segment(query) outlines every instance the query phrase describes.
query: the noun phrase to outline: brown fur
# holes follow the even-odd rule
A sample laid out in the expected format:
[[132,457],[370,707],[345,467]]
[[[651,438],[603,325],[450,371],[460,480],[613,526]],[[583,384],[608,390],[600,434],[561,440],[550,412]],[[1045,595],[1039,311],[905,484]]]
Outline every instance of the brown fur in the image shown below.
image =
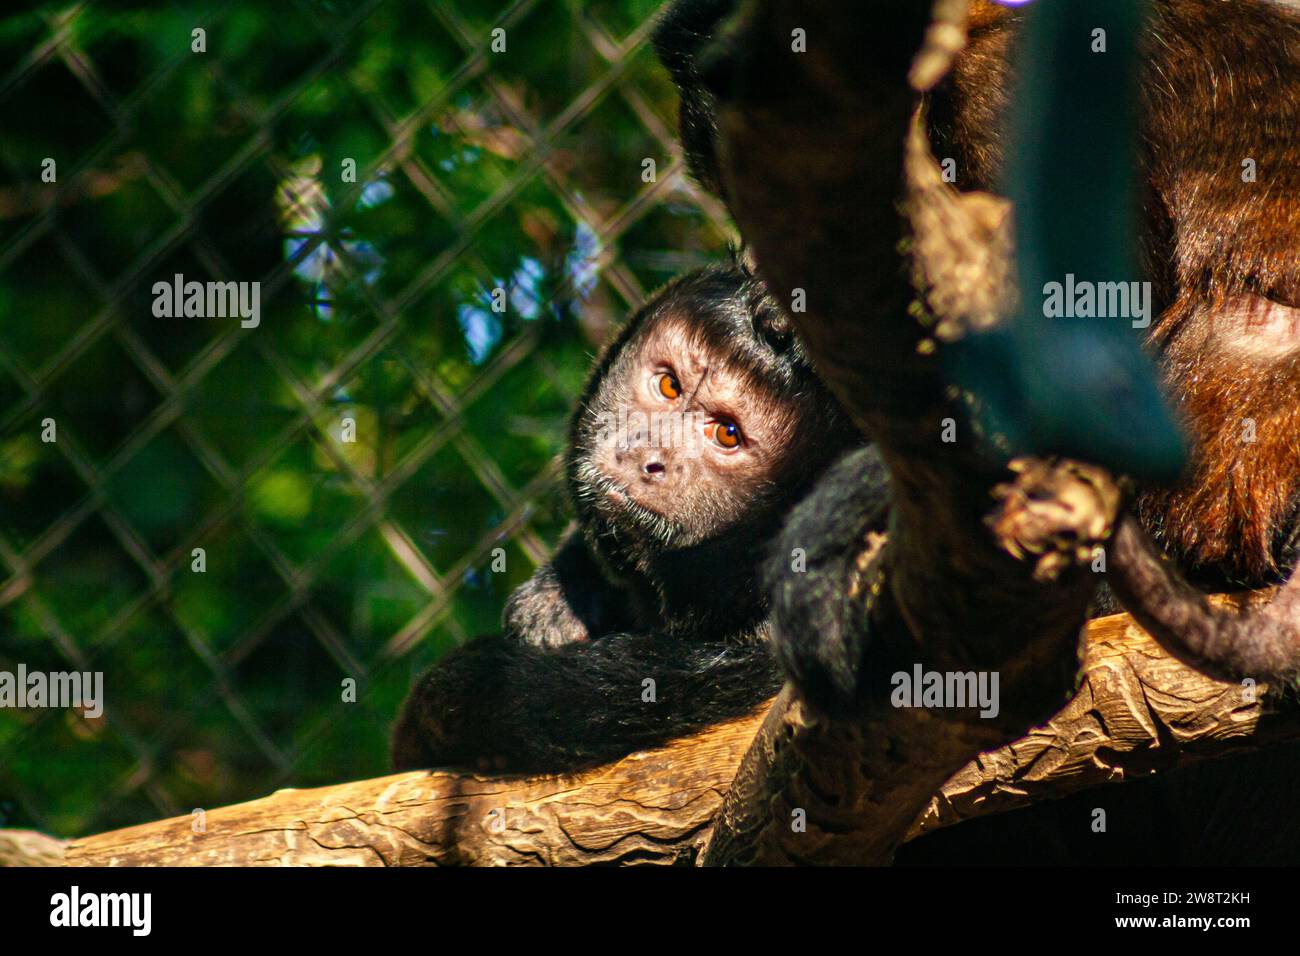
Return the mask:
[[1204,327],[1214,321],[1214,308],[1189,317],[1184,304],[1177,304],[1164,316],[1164,327],[1174,329],[1164,353],[1171,389],[1194,440],[1196,452],[1189,476],[1174,489],[1148,492],[1138,502],[1138,515],[1163,547],[1191,568],[1213,568],[1230,584],[1253,585],[1277,579],[1293,559],[1287,553],[1300,495],[1300,351],[1277,359],[1255,360],[1224,341],[1238,332]]
[[[1300,311],[1286,307],[1300,305],[1300,9],[1260,0],[1164,0],[1154,3],[1143,89],[1146,197],[1143,257],[1159,314],[1148,343],[1161,352],[1170,392],[1194,439],[1194,463],[1178,488],[1148,491],[1137,505],[1148,530],[1196,576],[1253,586],[1275,579],[1293,565],[1300,490]],[[951,80],[931,104],[936,154],[958,158],[959,184],[966,189],[995,189],[1004,160],[1001,134],[1011,83],[1006,57],[1018,15],[981,4],[972,21],[971,44],[958,60]],[[1257,181],[1244,183],[1242,161],[1255,160]],[[1247,417],[1255,421],[1255,442],[1242,441]]]
[[[1151,185],[1172,228],[1166,255],[1178,294],[1154,328],[1152,341],[1162,347],[1170,388],[1195,440],[1196,456],[1187,479],[1174,490],[1151,492],[1139,502],[1139,515],[1158,541],[1189,567],[1215,569],[1232,583],[1254,586],[1281,574],[1300,495],[1300,325],[1300,313],[1261,322],[1234,305],[1244,298],[1255,303],[1254,315],[1288,312],[1278,302],[1293,304],[1300,282],[1300,19],[1261,3],[1182,2],[1175,19],[1164,7],[1153,34],[1150,81],[1146,84]],[[1257,164],[1257,181],[1243,182],[1241,163],[1249,157]],[[1254,442],[1245,441],[1248,419],[1254,420]]]

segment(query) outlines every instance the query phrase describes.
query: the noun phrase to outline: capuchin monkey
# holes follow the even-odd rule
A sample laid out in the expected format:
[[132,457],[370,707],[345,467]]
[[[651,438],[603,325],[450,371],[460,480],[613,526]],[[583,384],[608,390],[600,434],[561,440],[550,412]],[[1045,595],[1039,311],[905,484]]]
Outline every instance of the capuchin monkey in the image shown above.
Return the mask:
[[[662,373],[628,351],[653,317],[642,311],[602,360],[575,419],[569,474],[579,530],[563,543],[552,562],[510,599],[503,636],[482,638],[447,656],[417,685],[398,725],[393,756],[398,768],[483,761],[512,769],[554,771],[613,757],[752,709],[789,677],[812,705],[832,712],[853,707],[843,696],[863,655],[841,588],[865,534],[887,524],[887,477],[871,447],[832,461],[857,441],[792,338],[785,352],[772,348],[765,333],[737,333],[738,357],[777,355],[772,361],[808,400],[792,407],[805,441],[769,472],[759,463],[744,487],[777,484],[749,510],[725,506],[722,463],[697,496],[630,497],[629,489],[658,481],[630,471],[653,463],[646,457],[597,459],[580,423],[602,389],[601,376],[627,362],[643,377]],[[1193,466],[1174,488],[1143,488],[1135,509],[1145,529],[1194,583],[1208,591],[1276,584],[1295,570],[1300,532],[1300,10],[1271,0],[1156,0],[1144,40],[1142,169],[1148,192],[1141,244],[1157,316],[1147,343],[1161,361],[1170,395],[1193,440]],[[1164,842],[1133,843],[1135,858],[1259,862],[1263,850],[1294,863],[1299,826],[1284,840],[1274,817],[1248,809],[1283,805],[1288,788],[1300,787],[1300,762],[1274,747],[1271,776],[1168,783],[1104,793],[1107,807],[1125,797],[1149,799],[1172,826]],[[935,155],[956,158],[957,189],[996,192],[1004,162],[1004,119],[1013,78],[1008,55],[1020,20],[1016,11],[973,2],[970,41],[950,76],[926,98],[927,132]],[[715,90],[726,63],[715,47],[733,0],[679,0],[666,8],[653,42],[681,92],[681,137],[694,179],[727,201],[717,155]],[[1125,861],[1077,840],[1057,854],[1030,855],[1039,844],[1060,849],[1060,827],[1047,826],[1012,842],[1005,828],[1072,807],[1082,815],[1103,797],[1092,794],[950,830],[905,847],[917,861],[978,852],[982,859],[1021,859]],[[1239,825],[1200,832],[1200,854],[1177,850],[1195,823],[1226,819]],[[678,316],[712,314],[706,298],[694,293]],[[1233,791],[1224,807],[1173,801],[1179,792],[1212,800]],[[608,388],[625,395],[638,381],[613,375]],[[741,279],[747,301],[762,301],[755,278]],[[740,411],[729,408],[742,436],[754,428]],[[680,366],[673,365],[682,394],[695,395]],[[779,674],[761,640],[766,634],[775,645]],[[796,585],[790,554],[804,549]],[[1245,159],[1253,160],[1257,179],[1242,179]],[[1271,670],[1284,671],[1291,661],[1279,656]]]
[[565,478],[576,521],[549,562],[511,595],[504,610],[504,634],[481,637],[449,653],[418,681],[399,718],[393,741],[393,763],[397,769],[446,764],[467,764],[519,771],[557,771],[618,756],[751,710],[779,688],[780,680],[765,639],[767,598],[758,576],[771,539],[790,510],[834,459],[863,442],[810,366],[784,312],[740,262],[701,270],[671,282],[635,314],[597,362],[571,423]]
[[783,311],[742,265],[705,269],[671,283],[636,315],[597,363],[572,423],[566,466],[567,488],[578,520],[551,561],[509,597],[503,618],[506,635],[546,648],[623,631],[653,629],[688,641],[751,633],[764,619],[764,601],[757,600],[756,561],[789,506],[834,456],[858,439],[810,369]]

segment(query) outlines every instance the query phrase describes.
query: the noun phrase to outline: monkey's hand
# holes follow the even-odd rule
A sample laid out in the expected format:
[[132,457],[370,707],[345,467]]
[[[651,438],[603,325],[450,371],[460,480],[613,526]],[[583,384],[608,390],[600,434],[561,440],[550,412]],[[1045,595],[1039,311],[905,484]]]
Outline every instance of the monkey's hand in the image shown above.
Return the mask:
[[806,701],[826,714],[840,715],[854,712],[862,697],[861,681],[866,650],[864,622],[860,618],[860,605],[845,591],[851,578],[860,571],[865,553],[881,543],[889,509],[888,474],[874,446],[850,453],[830,468],[794,510],[777,540],[764,576],[772,598],[772,640],[778,661]]
[[503,630],[508,637],[541,648],[555,648],[599,637],[616,630],[630,630],[634,624],[627,595],[609,581],[580,534],[571,529],[549,562],[510,595],[503,612]]
[[507,600],[503,613],[503,629],[508,636],[539,647],[557,647],[572,643],[586,641],[590,636],[587,626],[577,615],[566,599],[554,566],[547,563],[533,577],[515,590]]

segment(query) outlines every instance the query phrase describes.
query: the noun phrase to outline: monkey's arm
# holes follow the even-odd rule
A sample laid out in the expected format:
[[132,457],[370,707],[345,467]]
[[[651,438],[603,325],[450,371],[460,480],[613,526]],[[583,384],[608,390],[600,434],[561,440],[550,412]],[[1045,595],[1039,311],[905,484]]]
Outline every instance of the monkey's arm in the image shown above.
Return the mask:
[[393,731],[392,761],[395,770],[448,765],[465,765],[524,772],[561,772],[588,763],[607,761],[749,711],[778,690],[781,682],[766,642],[756,637],[747,643],[685,643],[662,635],[619,633],[597,640],[548,649],[494,635],[481,637],[449,653],[415,684]]
[[[867,535],[885,531],[889,510],[888,474],[874,445],[846,455],[822,476],[813,491],[794,509],[778,539],[764,573],[772,600],[771,627],[774,652],[787,674],[808,702],[832,716],[851,711],[861,696],[860,682],[865,651],[862,624],[853,617],[860,605],[844,592],[852,566],[867,545]],[[804,563],[802,571],[794,560],[796,549],[802,549]]]
[[533,577],[512,592],[506,603],[503,614],[503,630],[507,636],[541,647],[556,647],[601,636],[615,630],[630,628],[632,623],[628,596],[607,579],[579,532],[571,529],[550,561],[538,569]]

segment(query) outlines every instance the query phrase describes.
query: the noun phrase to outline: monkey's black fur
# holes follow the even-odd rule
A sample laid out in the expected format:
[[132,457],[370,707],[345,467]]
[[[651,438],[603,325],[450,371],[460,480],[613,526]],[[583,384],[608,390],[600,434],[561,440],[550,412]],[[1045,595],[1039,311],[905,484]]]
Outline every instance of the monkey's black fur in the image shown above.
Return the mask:
[[[547,649],[499,635],[483,636],[447,655],[416,684],[394,736],[393,762],[395,770],[448,765],[479,765],[514,771],[557,772],[587,764],[607,761],[750,711],[779,688],[780,680],[770,654],[757,637],[749,642],[690,641],[652,632],[612,634],[588,641]],[[643,682],[649,677],[655,681],[655,701],[643,700]]]
[[715,36],[718,24],[734,8],[734,0],[697,0],[689,3],[670,3],[656,27],[652,40],[657,56],[670,74],[679,92],[679,135],[692,175],[702,187],[725,200],[725,195],[717,152],[717,106],[715,98],[701,74],[699,52]]
[[[865,645],[856,637],[864,632],[860,604],[845,598],[844,582],[850,579],[850,568],[862,551],[864,533],[885,530],[889,511],[888,474],[876,448],[869,446],[845,456],[824,474],[813,494],[800,503],[781,532],[765,569],[765,581],[772,599],[773,647],[784,672],[799,686],[805,699],[831,716],[848,715],[862,698]],[[794,569],[791,556],[797,548],[806,553],[805,570]]]
[[[480,637],[441,659],[414,687],[395,729],[392,760],[398,769],[444,764],[481,763],[517,771],[557,771],[612,758],[749,711],[778,689],[780,680],[765,639],[769,589],[759,581],[760,567],[783,520],[835,457],[863,441],[813,371],[784,314],[742,265],[707,268],[670,283],[633,317],[597,363],[573,417],[565,475],[578,521],[553,558],[509,598],[503,635]],[[633,374],[637,338],[665,316],[688,317],[691,333],[764,392],[765,402],[793,419],[795,453],[743,503],[741,516],[716,534],[660,533],[652,519],[646,529],[623,507],[611,507],[593,467],[592,420],[609,409],[606,382]],[[813,549],[813,562],[823,557],[811,541],[790,545]]]

